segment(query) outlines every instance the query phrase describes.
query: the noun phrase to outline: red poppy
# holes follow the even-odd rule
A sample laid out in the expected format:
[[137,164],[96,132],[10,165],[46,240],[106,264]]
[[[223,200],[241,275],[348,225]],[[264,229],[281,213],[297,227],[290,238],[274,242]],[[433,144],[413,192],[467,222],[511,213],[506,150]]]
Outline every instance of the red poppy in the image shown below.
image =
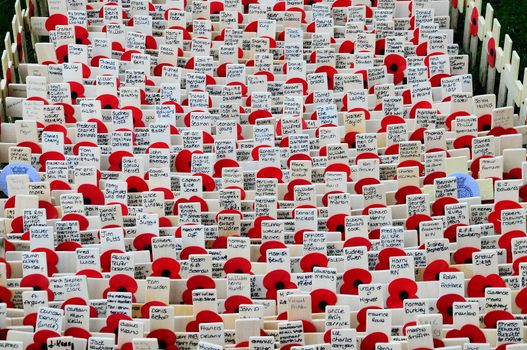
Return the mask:
[[416,214],[407,218],[405,222],[405,225],[408,230],[417,230],[419,233],[419,224],[422,222],[428,221],[432,221],[431,217],[425,214]]
[[314,290],[310,292],[311,297],[311,301],[312,313],[318,313],[325,312],[327,306],[336,305],[338,299],[336,294],[330,290],[322,288]]
[[109,281],[109,287],[104,291],[103,296],[106,297],[109,292],[125,292],[132,293],[132,298],[134,298],[133,294],[137,291],[138,287],[136,280],[132,277],[124,274],[116,274],[111,277]]
[[371,283],[372,279],[371,273],[367,270],[358,268],[353,268],[346,271],[343,275],[343,283],[340,289],[340,293],[345,294],[354,295],[358,295],[358,291],[359,285],[363,284],[367,284]]
[[486,313],[483,320],[486,328],[495,328],[497,327],[497,323],[498,321],[507,320],[515,320],[515,318],[510,312],[503,310],[493,310]]
[[102,94],[95,99],[99,101],[100,101],[102,110],[103,109],[118,109],[119,103],[119,99],[118,97],[111,94]]
[[225,274],[252,274],[251,270],[252,266],[250,261],[245,258],[241,257],[233,257],[226,261],[223,268]]
[[464,297],[460,295],[456,294],[445,294],[438,299],[436,303],[436,307],[443,317],[443,324],[452,324],[453,320],[453,302],[464,302],[466,301]]
[[100,332],[105,333],[109,333],[118,334],[119,324],[121,320],[130,321],[132,321],[132,318],[124,314],[115,313],[117,314],[112,314],[107,317],[106,320],[106,325],[100,329]]
[[52,151],[47,151],[49,152],[42,153],[39,158],[39,162],[40,166],[39,171],[41,172],[45,172],[46,170],[46,165],[47,161],[58,160],[62,160],[62,161],[66,160],[65,156],[63,153]]
[[108,161],[110,165],[108,169],[110,171],[121,171],[122,169],[122,159],[125,157],[133,157],[133,154],[129,152],[122,150],[118,151],[112,152],[108,158]]
[[0,302],[6,304],[8,308],[13,308],[14,306],[14,304],[12,300],[12,292],[7,288],[3,286],[0,286]]
[[185,248],[180,252],[180,259],[183,260],[188,260],[189,256],[191,255],[208,254],[207,250],[204,248],[200,246],[189,246]]
[[179,271],[180,273],[180,265],[178,261],[172,258],[168,257],[161,257],[156,259],[152,263],[152,272],[151,276],[158,277],[167,277],[171,279],[180,279]]
[[388,286],[389,297],[387,299],[387,306],[390,308],[402,308],[404,303],[404,299],[413,299],[418,298],[416,294],[418,289],[416,282],[414,280],[406,278],[399,278],[392,281]]
[[522,263],[526,263],[527,261],[527,256],[521,256],[513,261],[513,266],[512,264],[513,269],[513,273],[514,275],[518,275],[519,273],[519,265]]
[[438,259],[428,264],[425,269],[423,275],[423,281],[439,281],[439,274],[442,272],[458,272],[459,270],[453,267],[450,267],[448,262],[442,259]]
[[70,336],[76,338],[85,339],[89,339],[92,335],[89,331],[83,328],[79,327],[71,327],[67,329],[66,329],[64,333],[65,336]]
[[467,295],[470,297],[484,297],[486,288],[491,288],[506,287],[506,283],[499,275],[495,274],[491,274],[487,276],[477,275],[473,276],[468,283],[467,288]]
[[376,348],[376,344],[379,343],[388,343],[389,341],[389,336],[382,332],[373,332],[364,337],[360,345],[360,350],[375,350]]
[[249,298],[245,296],[239,295],[233,295],[228,297],[227,297],[224,302],[225,313],[238,313],[239,311],[239,306],[243,304],[252,304],[252,300]]
[[70,92],[73,105],[74,104],[76,104],[78,98],[84,98],[85,91],[84,87],[81,83],[70,81],[72,82],[68,82],[68,83],[70,87]]
[[111,258],[112,254],[123,254],[124,252],[120,250],[115,249],[111,249],[111,250],[106,251],[100,255],[100,260],[101,268],[102,272],[109,272],[111,268]]
[[140,309],[141,314],[141,318],[146,318],[146,319],[150,318],[150,311],[151,307],[162,307],[167,306],[167,304],[163,302],[155,300],[154,301],[150,301],[143,304]]
[[176,337],[175,333],[171,330],[167,329],[157,329],[150,332],[147,336],[147,338],[152,338],[157,339],[158,344],[158,348],[164,350],[177,350],[176,341]]
[[59,13],[58,13],[50,15],[46,20],[45,23],[45,27],[48,32],[51,31],[55,30],[58,25],[68,25],[68,17],[63,14]]
[[53,338],[60,337],[60,334],[54,331],[46,329],[42,329],[34,333],[33,338],[33,343],[29,344],[26,348],[26,350],[39,350],[46,349],[47,347],[47,341],[49,338]]
[[88,278],[103,278],[103,277],[102,273],[96,270],[90,269],[83,269],[85,270],[81,270],[77,271],[75,275],[80,276],[85,276]]
[[192,175],[194,176],[201,177],[202,181],[202,190],[205,192],[210,192],[215,190],[216,184],[214,178],[207,174],[201,173],[196,173]]
[[199,312],[198,313],[193,321],[189,322],[186,327],[186,332],[199,332],[199,325],[203,323],[222,323],[223,319],[216,313],[212,311],[208,310],[204,310]]
[[445,206],[451,204],[456,204],[460,202],[455,198],[451,197],[442,197],[437,199],[436,199],[432,205],[432,215],[435,216],[441,216],[445,214],[444,211]]
[[55,251],[50,249],[41,247],[42,248],[37,248],[32,250],[32,252],[41,252],[45,253],[46,259],[46,263],[48,272],[48,276],[52,276],[53,274],[57,272],[56,264],[58,263],[58,256]]
[[469,246],[458,249],[453,255],[454,263],[459,264],[471,264],[472,262],[472,254],[481,250],[479,249],[474,247],[470,247]]
[[256,176],[257,179],[262,178],[273,178],[277,179],[278,183],[283,183],[283,173],[281,169],[277,167],[273,166],[267,166],[257,171]]
[[215,281],[211,277],[204,275],[194,275],[189,278],[186,283],[187,289],[183,292],[182,297],[184,304],[191,305],[192,303],[192,291],[200,289],[215,289],[216,287]]
[[453,243],[457,241],[457,227],[464,227],[469,225],[459,223],[448,226],[443,233],[445,238],[449,240],[449,242]]
[[421,194],[422,192],[420,188],[416,186],[405,186],[398,189],[395,194],[396,203],[399,204],[406,204],[406,198],[408,195]]
[[474,6],[471,13],[470,18],[470,30],[471,36],[477,36],[478,32],[478,28],[479,12],[478,8],[475,6]]
[[511,264],[513,258],[512,253],[512,239],[516,238],[520,238],[527,237],[526,233],[520,230],[514,230],[506,233],[500,236],[498,240],[498,246],[501,248],[506,250],[507,254],[507,262]]
[[469,343],[486,343],[486,339],[485,334],[481,331],[480,327],[472,324],[468,324],[458,329],[453,329],[447,332],[445,338],[468,338],[470,339]]
[[313,272],[314,267],[327,267],[329,262],[328,258],[325,254],[317,252],[312,252],[303,256],[300,261],[300,266],[303,272]]
[[406,70],[407,64],[406,60],[403,55],[395,54],[387,54],[384,59],[384,64],[389,74],[393,74],[393,83],[397,85],[403,81],[404,77],[404,71]]
[[179,204],[184,203],[196,203],[200,204],[201,211],[204,212],[208,211],[208,206],[206,201],[202,198],[198,196],[192,196],[189,198],[181,198],[177,199],[174,203],[173,211],[174,215],[178,215],[179,211]]
[[371,242],[368,238],[362,237],[352,237],[350,238],[344,242],[343,247],[343,248],[352,247],[357,247],[362,246],[366,247],[367,251],[371,249]]
[[105,205],[105,198],[103,192],[98,188],[100,187],[90,184],[81,184],[77,189],[78,193],[82,194],[84,203],[86,205]]
[[247,235],[250,238],[261,238],[262,236],[262,231],[261,233],[262,227],[262,222],[265,221],[270,220],[274,220],[276,219],[270,216],[258,216],[254,221],[254,225],[248,230]]
[[140,251],[146,250],[151,252],[152,250],[152,239],[158,236],[152,233],[143,233],[134,238],[133,243],[135,250]]
[[275,299],[276,301],[278,291],[284,289],[293,289],[297,288],[296,284],[291,281],[291,276],[289,272],[285,270],[278,269],[268,272],[265,276],[263,280],[263,286],[267,289],[266,296],[267,299]]
[[360,309],[357,314],[357,328],[356,328],[358,332],[365,332],[366,330],[366,323],[367,311],[370,310],[377,310],[381,309],[380,307],[376,306],[367,306]]
[[270,240],[272,241],[267,241],[260,245],[259,252],[260,252],[260,256],[258,260],[258,262],[266,262],[267,260],[267,251],[271,249],[286,249],[287,245],[284,243],[280,241]]
[[131,176],[126,179],[127,185],[127,191],[130,193],[135,193],[140,192],[138,193],[144,192],[149,190],[148,185],[144,179],[138,176]]
[[[85,306],[89,304],[82,298],[80,297],[74,297],[69,299],[68,299],[62,303],[61,308],[64,310],[67,305],[81,305]],[[89,306],[90,316],[91,318],[95,318],[98,317],[98,313],[97,309],[92,306]]]
[[523,314],[527,313],[527,287],[519,291],[517,295],[516,294],[515,302],[518,307],[519,308],[520,308],[522,314]]
[[341,234],[341,239],[344,240],[345,238],[345,223],[346,217],[349,215],[341,213],[340,214],[336,214],[329,217],[326,223],[326,226],[330,232],[340,232]]
[[375,270],[386,270],[390,268],[390,257],[405,256],[406,256],[406,252],[399,248],[392,247],[388,248],[385,248],[380,251],[378,255],[378,262],[375,267]]

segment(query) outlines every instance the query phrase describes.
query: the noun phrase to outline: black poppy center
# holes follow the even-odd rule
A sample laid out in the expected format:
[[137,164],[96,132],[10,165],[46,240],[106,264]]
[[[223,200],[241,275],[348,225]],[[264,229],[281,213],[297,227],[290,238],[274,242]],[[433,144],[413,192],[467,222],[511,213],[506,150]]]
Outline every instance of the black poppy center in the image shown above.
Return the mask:
[[166,349],[168,344],[167,343],[165,340],[158,339],[158,345],[159,349]]
[[285,284],[281,281],[277,282],[275,285],[275,289],[277,290],[281,290],[285,288]]
[[166,269],[163,269],[161,273],[162,277],[170,277],[171,275],[171,274],[170,270]]
[[71,98],[74,100],[76,100],[78,96],[78,93],[74,91],[71,91]]
[[47,344],[47,342],[43,342],[40,346],[40,349],[42,350],[46,350],[48,349]]
[[138,189],[134,187],[132,187],[128,189],[128,192],[134,193],[138,192]]
[[108,104],[107,104],[105,105],[104,105],[103,109],[112,109],[113,108],[112,105]]
[[43,290],[38,286],[33,286],[33,290],[36,291],[38,291]]
[[472,258],[471,257],[466,259],[465,258],[465,263],[468,264],[472,263]]
[[353,284],[355,288],[356,288],[360,287],[358,286],[364,283],[362,281],[357,279],[357,280],[354,281]]
[[494,56],[495,54],[495,49],[493,48],[491,48],[489,54],[491,55],[489,56]]
[[151,252],[152,251],[152,247],[149,243],[147,246],[146,244],[143,248],[143,250],[146,250]]
[[440,272],[438,272],[435,277],[435,280],[439,280],[440,278]]
[[91,199],[89,197],[85,197],[84,196],[83,201],[85,205],[90,205],[91,203]]
[[488,288],[493,288],[493,286],[489,285],[487,285],[483,287],[483,291],[484,291]]
[[121,286],[122,287],[117,288],[117,292],[127,292],[127,289],[125,287]]
[[400,292],[399,297],[402,299],[400,300],[404,300],[408,298],[409,297],[409,293],[407,291],[404,291]]
[[478,24],[477,23],[477,19],[476,18],[472,18],[471,23],[474,25]]
[[66,62],[68,62],[68,55],[64,55],[63,57],[63,61]]
[[242,274],[245,272],[240,268],[234,271],[236,272],[233,273]]
[[487,131],[491,130],[491,125],[489,124],[484,124],[482,128],[483,128],[483,131]]
[[336,226],[336,230],[341,233],[344,233],[345,231],[345,226],[342,224]]
[[398,66],[396,64],[392,64],[390,65],[390,69],[392,72],[396,72],[398,70]]
[[239,313],[239,306],[234,309],[234,313]]
[[78,38],[76,38],[75,42],[77,43],[75,44],[81,45],[82,43],[82,39]]
[[453,315],[453,306],[451,306],[447,308],[447,314],[451,316]]
[[328,305],[329,304],[325,301],[323,300],[319,302],[318,305],[319,309],[323,311],[325,311],[325,310]]

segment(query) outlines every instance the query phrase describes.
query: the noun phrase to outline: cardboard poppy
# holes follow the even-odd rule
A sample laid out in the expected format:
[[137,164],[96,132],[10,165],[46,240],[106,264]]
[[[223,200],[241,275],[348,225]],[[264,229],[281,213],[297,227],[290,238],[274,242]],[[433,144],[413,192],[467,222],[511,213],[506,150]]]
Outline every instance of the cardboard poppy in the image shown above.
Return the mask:
[[134,175],[135,176],[130,176],[126,179],[127,187],[127,192],[132,193],[140,193],[148,191],[149,189],[147,182],[142,178]]
[[286,289],[296,289],[297,285],[291,281],[291,276],[289,272],[281,269],[277,269],[269,272],[264,276],[263,281],[263,285],[266,289],[266,299],[276,299],[279,290]]
[[205,289],[215,289],[216,287],[215,281],[211,277],[204,275],[195,275],[188,278],[186,285],[187,289],[183,291],[182,295],[183,303],[188,305],[192,305],[192,293],[194,290]]
[[152,300],[154,301],[150,301],[143,304],[140,309],[141,314],[141,318],[144,318],[149,319],[150,317],[150,311],[151,307],[162,307],[169,306],[165,303],[157,300]]
[[486,313],[483,319],[486,328],[496,328],[497,326],[497,322],[499,321],[510,320],[515,320],[515,318],[510,312],[503,310],[493,310]]
[[283,173],[281,169],[277,167],[273,166],[267,166],[257,171],[256,176],[256,178],[273,178],[277,179],[278,183],[283,183]]
[[442,197],[435,200],[431,207],[432,209],[432,216],[442,216],[445,214],[444,211],[446,205],[459,203],[459,202],[456,198],[450,197]]
[[207,250],[205,248],[198,246],[188,246],[181,251],[180,255],[180,259],[183,260],[188,260],[189,256],[192,255],[204,254],[208,254]]
[[527,261],[527,256],[522,256],[514,260],[512,265],[513,269],[513,273],[514,275],[518,275],[519,273],[519,265],[522,263],[526,263]]
[[523,314],[527,313],[527,287],[525,287],[518,292],[515,299],[515,302],[518,307],[521,311],[522,315]]
[[78,193],[82,194],[83,198],[84,205],[105,205],[105,198],[103,193],[98,186],[90,184],[81,184],[77,189]]
[[349,165],[348,164],[340,163],[333,163],[329,165],[324,169],[324,175],[328,172],[345,172],[347,175],[347,181],[352,181],[351,176],[351,169]]
[[454,120],[458,117],[468,116],[472,115],[468,112],[463,110],[459,111],[457,111],[452,113],[446,118],[445,122],[446,128],[447,126],[448,131],[450,131],[453,129],[452,124]]
[[400,188],[395,192],[395,197],[397,205],[398,204],[406,204],[406,199],[408,195],[421,194],[422,192],[420,188],[416,186],[407,185],[409,186],[404,186]]
[[474,275],[469,281],[467,285],[467,295],[470,297],[484,297],[486,288],[497,288],[506,287],[505,281],[497,274],[490,274],[486,276],[478,275]]
[[84,98],[85,96],[85,91],[84,86],[80,83],[72,81],[68,82],[68,83],[70,87],[70,92],[73,105],[74,104],[76,104],[78,98]]
[[90,318],[97,318],[98,316],[98,312],[96,308],[88,304],[83,298],[79,297],[74,297],[66,300],[62,303],[61,308],[62,309],[64,310],[68,305],[74,305],[89,306],[89,312]]
[[464,302],[466,301],[464,297],[458,294],[445,294],[438,299],[436,303],[436,307],[443,317],[443,324],[452,324],[453,320],[453,302]]
[[124,274],[115,274],[110,278],[109,283],[109,288],[106,289],[103,294],[104,298],[106,298],[109,292],[125,292],[132,293],[132,298],[134,298],[133,294],[137,291],[138,287],[136,280],[132,277],[128,275]]
[[304,233],[307,232],[313,232],[313,230],[309,229],[302,229],[294,233],[294,240],[295,244],[303,244],[304,240]]
[[470,339],[469,343],[486,343],[486,339],[485,334],[481,331],[480,327],[471,324],[467,324],[459,329],[453,329],[447,332],[445,336],[447,338],[468,338]]
[[402,308],[404,304],[404,300],[409,299],[413,299],[418,298],[416,294],[418,289],[416,282],[414,280],[407,278],[399,278],[394,280],[388,285],[388,289],[389,295],[386,303],[389,308]]
[[473,37],[477,36],[478,32],[478,25],[479,11],[477,7],[475,6],[474,6],[470,15],[470,33]]
[[326,226],[329,232],[340,232],[341,234],[342,239],[344,239],[345,233],[345,225],[346,217],[349,215],[345,214],[341,213],[342,214],[336,214],[329,217],[326,223]]
[[48,295],[48,301],[54,301],[54,294],[49,288],[49,281],[47,277],[41,274],[30,274],[23,277],[20,282],[20,287],[24,287],[31,288],[35,291],[46,291]]
[[25,315],[22,321],[22,324],[26,326],[29,326],[36,327],[37,318],[38,316],[38,312],[33,312]]
[[51,31],[55,30],[58,25],[68,25],[68,18],[66,15],[59,13],[58,13],[50,15],[46,20],[45,23],[45,27],[48,32]]
[[254,225],[248,230],[247,235],[250,238],[261,238],[262,236],[262,231],[261,233],[262,227],[262,222],[268,220],[274,220],[276,219],[270,216],[258,216],[254,221]]
[[202,212],[207,212],[208,210],[208,206],[206,201],[202,198],[198,196],[192,196],[189,198],[180,198],[175,201],[173,211],[174,215],[178,215],[179,211],[179,204],[186,203],[198,203],[200,206]]
[[58,244],[55,248],[56,251],[66,251],[75,252],[77,248],[78,249],[82,248],[82,246],[80,243],[72,241],[66,241]]
[[199,325],[203,323],[222,323],[223,319],[216,313],[212,311],[208,310],[202,310],[196,314],[195,320],[192,321],[187,324],[186,328],[186,332],[199,332]]
[[522,169],[520,168],[513,168],[508,171],[503,173],[503,179],[512,179],[519,180],[523,178]]
[[38,350],[47,349],[47,341],[49,338],[53,338],[60,337],[60,334],[54,331],[46,329],[43,329],[36,331],[33,336],[33,343],[29,344],[26,348],[26,350]]
[[404,71],[406,70],[407,64],[406,60],[403,55],[397,54],[387,54],[384,59],[384,64],[386,67],[387,73],[393,74],[393,83],[397,85],[401,83],[404,79]]
[[488,54],[487,60],[489,67],[493,68],[495,67],[496,59],[496,42],[494,38],[490,37],[487,43],[487,56]]
[[260,257],[258,258],[258,262],[266,262],[267,260],[267,251],[270,249],[286,249],[287,247],[284,242],[278,241],[266,241],[260,245]]
[[180,265],[178,261],[172,258],[168,257],[161,257],[156,259],[152,263],[152,272],[151,276],[158,277],[166,277],[172,279],[180,279],[179,271],[180,273]]
[[513,258],[512,251],[512,239],[517,238],[522,238],[527,237],[526,233],[520,230],[513,230],[501,235],[498,240],[498,246],[501,248],[506,250],[507,256],[507,263],[511,263]]
[[473,253],[478,252],[481,250],[479,249],[474,247],[466,246],[468,247],[463,247],[458,249],[453,255],[453,259],[456,264],[472,264],[472,257]]
[[251,304],[253,303],[251,299],[245,296],[239,295],[233,295],[228,297],[227,297],[224,302],[224,306],[225,312],[223,313],[238,313],[239,311],[239,306],[243,304]]
[[76,272],[75,275],[80,276],[85,276],[89,278],[103,278],[103,277],[102,273],[96,270],[92,269],[84,269]]
[[245,258],[241,257],[234,257],[229,259],[225,262],[225,263],[223,267],[225,274],[252,274],[251,270],[252,266],[250,261]]
[[367,270],[358,268],[353,268],[346,271],[343,275],[343,283],[340,289],[340,293],[344,294],[353,295],[358,295],[358,289],[361,284],[367,284],[371,283],[372,279],[371,273]]
[[112,254],[123,254],[124,252],[120,250],[114,249],[110,249],[101,254],[100,257],[101,270],[104,272],[109,272],[111,267],[111,258]]
[[32,252],[43,252],[45,255],[46,259],[46,263],[48,272],[48,276],[52,276],[53,274],[57,272],[56,264],[58,263],[58,256],[54,250],[47,248],[41,247],[39,248],[33,249]]
[[318,313],[325,312],[327,306],[336,305],[338,299],[336,294],[328,289],[320,288],[314,290],[310,292],[311,298],[311,303],[312,313]]
[[425,214],[416,214],[407,218],[405,222],[405,227],[409,230],[417,230],[419,233],[419,226],[421,222],[432,221],[431,217]]
[[145,337],[149,338],[153,338],[157,340],[158,344],[158,348],[164,350],[177,350],[176,341],[176,334],[172,330],[166,329],[157,329],[152,331]]
[[184,149],[177,154],[175,158],[175,162],[174,165],[176,169],[176,171],[181,172],[188,173],[191,171],[192,159],[192,154],[203,154],[203,152],[199,150],[189,151],[191,150]]
[[288,191],[284,194],[284,200],[289,201],[295,200],[294,199],[294,191],[296,186],[312,185],[311,184],[311,182],[307,180],[303,179],[293,179],[288,183],[287,188]]
[[460,227],[464,227],[469,225],[458,223],[457,224],[453,224],[447,227],[444,231],[444,238],[446,238],[450,241],[449,242],[453,243],[457,241],[457,228]]
[[273,118],[273,116],[271,112],[266,110],[254,110],[256,111],[252,111],[248,116],[248,118],[249,124],[254,125],[256,124],[257,119]]
[[131,153],[127,151],[121,150],[113,152],[112,152],[108,158],[108,161],[110,165],[108,169],[110,171],[121,171],[122,169],[122,159],[125,157],[131,157],[135,156]]
[[70,336],[75,338],[84,339],[88,340],[92,335],[89,331],[83,328],[79,327],[70,327],[64,331],[64,336]]
[[49,152],[42,153],[39,158],[39,162],[40,166],[39,171],[41,172],[45,172],[46,170],[46,162],[52,160],[58,160],[62,161],[66,160],[65,155],[59,152],[51,151],[47,151]]
[[388,343],[389,341],[389,336],[382,332],[373,332],[364,337],[360,345],[360,350],[375,350],[376,348],[376,344],[379,343]]
[[406,256],[406,252],[402,249],[393,247],[388,247],[390,248],[384,248],[379,252],[378,257],[378,262],[375,267],[375,270],[388,270],[390,267],[390,257],[405,256]]
[[366,247],[367,251],[371,249],[371,242],[368,238],[362,237],[351,237],[344,242],[343,247],[343,248],[352,247],[357,247],[362,246]]
[[328,265],[329,260],[327,256],[325,254],[317,252],[312,252],[303,256],[300,261],[300,266],[303,272],[313,272],[314,267],[327,267]]
[[202,181],[202,190],[205,192],[210,192],[215,190],[216,184],[214,180],[210,175],[203,173],[196,173],[192,176],[201,177]]
[[12,295],[13,297],[11,290],[3,286],[0,286],[0,302],[6,304],[8,308],[13,308],[14,306],[14,304],[12,300]]
[[139,251],[146,250],[151,252],[152,250],[152,239],[158,236],[152,233],[144,233],[135,237],[133,241],[133,245],[135,249],[135,250]]
[[447,261],[441,259],[437,259],[428,264],[423,272],[423,281],[439,281],[439,274],[442,272],[458,272],[459,270],[454,267],[450,267]]
[[106,323],[105,326],[100,329],[100,332],[105,333],[109,333],[118,334],[119,326],[120,321],[123,320],[128,321],[132,321],[132,318],[124,314],[117,313],[109,315],[106,319]]
[[363,192],[363,187],[365,186],[381,184],[381,182],[377,179],[367,177],[369,178],[364,178],[357,181],[354,187],[355,192],[358,194],[362,194]]
[[366,306],[362,308],[357,312],[357,328],[356,328],[358,332],[365,332],[366,330],[366,323],[367,311],[370,310],[380,310],[381,308],[377,306]]
[[222,172],[224,168],[236,168],[240,167],[239,163],[235,160],[227,158],[225,158],[219,160],[215,162],[214,167],[214,172],[213,177],[217,178],[222,177]]

